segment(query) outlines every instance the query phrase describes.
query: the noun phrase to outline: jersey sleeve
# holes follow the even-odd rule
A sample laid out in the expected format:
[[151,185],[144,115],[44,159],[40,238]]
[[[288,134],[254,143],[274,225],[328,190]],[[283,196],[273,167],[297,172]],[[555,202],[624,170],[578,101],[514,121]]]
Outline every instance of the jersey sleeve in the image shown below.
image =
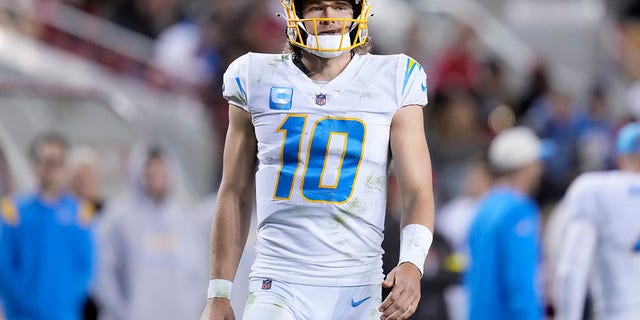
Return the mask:
[[417,105],[424,106],[428,103],[427,90],[426,74],[422,66],[414,59],[405,55],[400,55],[397,69],[398,67],[398,104],[399,108],[410,105]]
[[559,247],[559,253],[552,286],[554,303],[558,315],[562,316],[562,319],[581,319],[587,290],[588,274],[589,274],[597,239],[596,225],[597,216],[596,199],[593,188],[597,185],[597,177],[586,174],[576,179],[569,189],[562,203],[562,211],[566,216],[566,224],[563,229],[563,235]]
[[579,220],[597,224],[597,213],[596,202],[597,196],[594,191],[594,187],[597,191],[598,180],[596,175],[586,174],[577,178],[570,186],[562,203],[563,208],[566,212],[569,222]]
[[588,278],[596,246],[596,231],[593,225],[582,221],[577,221],[570,224],[565,228],[552,285],[554,303],[556,314],[560,319],[575,320],[579,320],[583,318],[584,301],[586,297]]
[[235,105],[247,111],[248,111],[248,101],[247,88],[249,64],[249,54],[245,54],[237,59],[229,65],[223,77],[223,85],[222,89],[224,98],[231,104]]

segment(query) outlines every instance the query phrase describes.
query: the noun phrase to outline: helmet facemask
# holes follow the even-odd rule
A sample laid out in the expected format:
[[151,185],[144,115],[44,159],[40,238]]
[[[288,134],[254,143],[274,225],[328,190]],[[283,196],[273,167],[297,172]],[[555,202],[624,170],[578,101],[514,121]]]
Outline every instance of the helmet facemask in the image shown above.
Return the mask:
[[[287,0],[281,0],[281,3],[285,10],[287,25],[286,31],[288,40],[292,45],[299,47],[318,56],[325,58],[332,58],[366,43],[368,38],[368,17],[370,16],[371,6],[370,1],[364,0],[355,0],[353,6],[354,18],[313,18],[303,19],[300,13],[302,8],[296,8],[296,3],[301,4],[301,1]],[[339,34],[319,34],[318,29],[318,24],[325,21],[332,21],[337,23],[342,26]],[[305,23],[313,26],[313,30],[307,30]]]

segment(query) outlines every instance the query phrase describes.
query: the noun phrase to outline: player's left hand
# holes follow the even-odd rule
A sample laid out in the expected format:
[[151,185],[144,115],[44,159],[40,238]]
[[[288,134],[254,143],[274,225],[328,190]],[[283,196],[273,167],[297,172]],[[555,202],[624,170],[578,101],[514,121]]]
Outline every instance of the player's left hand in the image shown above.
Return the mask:
[[409,318],[416,310],[421,296],[420,287],[420,272],[417,267],[410,263],[406,262],[397,266],[390,272],[382,283],[383,287],[388,288],[393,287],[392,291],[382,303],[378,310],[382,313],[380,320],[404,320]]

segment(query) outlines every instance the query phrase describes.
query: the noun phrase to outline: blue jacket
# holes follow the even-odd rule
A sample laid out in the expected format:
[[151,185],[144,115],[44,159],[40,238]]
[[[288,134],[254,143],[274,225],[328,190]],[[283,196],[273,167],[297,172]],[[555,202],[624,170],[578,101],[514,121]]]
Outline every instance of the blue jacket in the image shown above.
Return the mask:
[[15,200],[4,199],[1,204],[0,241],[0,294],[7,320],[77,320],[81,319],[81,310],[87,295],[93,267],[93,245],[91,227],[92,207],[80,203],[74,198],[68,195],[64,195],[54,202],[47,202],[35,194],[30,194]]
[[464,280],[469,292],[469,319],[476,320],[537,320],[542,319],[542,308],[540,286],[538,277],[540,248],[538,210],[534,202],[527,196],[507,187],[495,187],[481,200],[477,213],[471,226],[469,235],[470,265]]

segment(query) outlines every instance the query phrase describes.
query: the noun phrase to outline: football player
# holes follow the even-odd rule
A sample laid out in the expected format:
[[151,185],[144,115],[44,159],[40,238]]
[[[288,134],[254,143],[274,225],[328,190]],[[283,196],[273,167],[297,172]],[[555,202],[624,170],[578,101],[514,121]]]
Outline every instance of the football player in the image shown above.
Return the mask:
[[[229,102],[230,123],[225,143],[223,173],[211,238],[211,279],[203,319],[234,319],[228,297],[249,228],[254,196],[257,210],[256,258],[250,276],[249,294],[244,314],[244,319],[406,319],[415,311],[420,298],[420,280],[425,259],[432,240],[434,208],[430,159],[423,128],[423,106],[427,104],[426,76],[420,64],[406,55],[377,56],[369,54],[368,20],[372,5],[366,0],[283,0],[290,52],[282,54],[246,54],[231,64],[224,75],[223,95]],[[381,257],[390,148],[402,195],[403,216],[399,265],[384,278]],[[381,302],[381,285],[393,288],[388,298]]]
[[583,319],[584,302],[588,287],[594,304],[595,319],[619,320],[640,319],[640,122],[625,125],[618,134],[616,145],[618,170],[586,173],[577,178],[570,187],[560,212],[567,215],[555,277],[554,289],[556,320]]

